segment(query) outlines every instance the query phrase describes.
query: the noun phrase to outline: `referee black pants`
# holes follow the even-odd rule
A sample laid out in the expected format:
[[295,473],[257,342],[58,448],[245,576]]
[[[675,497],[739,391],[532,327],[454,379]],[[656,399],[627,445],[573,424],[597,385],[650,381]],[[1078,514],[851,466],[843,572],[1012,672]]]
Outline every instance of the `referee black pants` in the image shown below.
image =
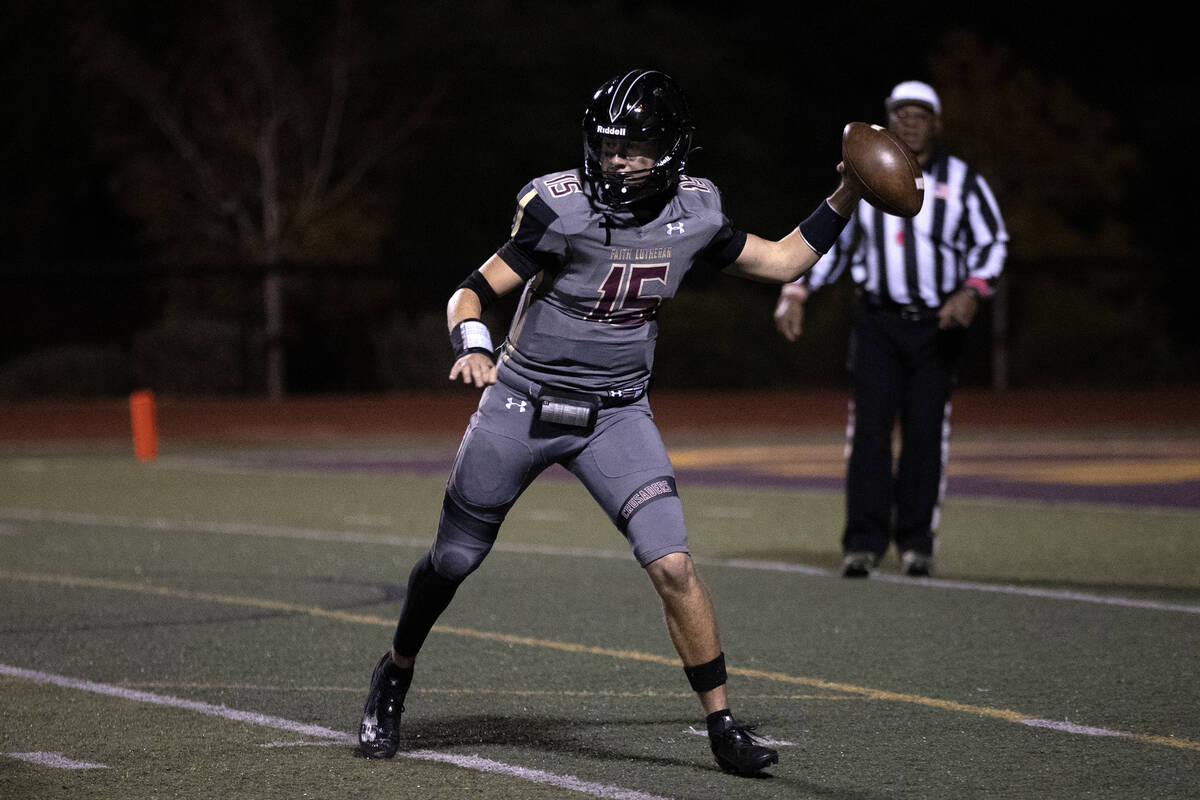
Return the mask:
[[[849,452],[846,481],[846,525],[843,537],[843,552],[871,552],[882,558],[894,538],[900,553],[910,550],[931,556],[944,485],[944,472],[948,446],[950,405],[965,329],[940,330],[933,312],[919,317],[902,315],[898,310],[876,307],[862,299],[853,306],[848,362],[853,384],[853,395],[848,428]],[[899,459],[893,459],[893,435],[899,422]]]

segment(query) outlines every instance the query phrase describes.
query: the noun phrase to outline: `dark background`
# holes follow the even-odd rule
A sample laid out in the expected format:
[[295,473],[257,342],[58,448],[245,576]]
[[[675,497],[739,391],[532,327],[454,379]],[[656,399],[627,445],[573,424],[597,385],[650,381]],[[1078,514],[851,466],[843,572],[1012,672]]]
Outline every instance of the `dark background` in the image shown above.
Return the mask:
[[[1041,7],[975,10],[876,3],[767,10],[767,4],[690,2],[217,3],[202,9],[129,2],[49,3],[15,0],[0,13],[0,71],[5,135],[0,150],[0,264],[5,284],[0,331],[0,396],[116,394],[144,384],[179,393],[260,393],[267,390],[263,277],[272,272],[283,277],[286,392],[372,392],[439,385],[450,360],[440,319],[448,293],[506,237],[518,189],[532,177],[579,163],[579,113],[599,82],[634,65],[665,69],[689,90],[700,128],[691,171],[717,181],[735,223],[772,239],[794,226],[833,186],[842,125],[851,120],[882,121],[882,99],[895,82],[912,78],[932,81],[944,94],[948,145],[981,169],[996,191],[1013,239],[1001,316],[991,308],[975,327],[966,382],[1007,384],[1196,382],[1200,334],[1192,307],[1199,287],[1191,257],[1197,166],[1188,149],[1198,112],[1185,25],[1170,15]],[[324,66],[336,22],[354,18],[353,67],[337,172],[347,174],[359,146],[393,123],[405,130],[325,222],[295,234],[278,253],[247,245],[211,207],[150,107],[99,52],[98,41],[118,41],[141,62],[223,179],[251,163],[231,150],[254,132],[237,128],[269,103],[252,79],[254,59],[233,61],[229,32],[249,17],[264,31],[262,56],[294,85],[312,88],[307,128],[319,129]],[[842,381],[844,286],[814,307],[807,338],[784,346],[769,324],[775,289],[698,275],[664,314],[658,380],[678,387],[830,384]],[[259,188],[250,169],[237,183],[252,217]],[[503,305],[492,333],[503,330]]]

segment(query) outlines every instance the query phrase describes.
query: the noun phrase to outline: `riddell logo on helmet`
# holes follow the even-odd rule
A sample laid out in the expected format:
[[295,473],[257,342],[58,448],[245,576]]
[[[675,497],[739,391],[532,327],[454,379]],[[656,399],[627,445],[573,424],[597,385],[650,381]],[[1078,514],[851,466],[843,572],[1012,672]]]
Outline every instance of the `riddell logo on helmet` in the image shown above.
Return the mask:
[[610,127],[598,124],[596,129],[596,133],[600,134],[616,136],[626,136],[626,127]]

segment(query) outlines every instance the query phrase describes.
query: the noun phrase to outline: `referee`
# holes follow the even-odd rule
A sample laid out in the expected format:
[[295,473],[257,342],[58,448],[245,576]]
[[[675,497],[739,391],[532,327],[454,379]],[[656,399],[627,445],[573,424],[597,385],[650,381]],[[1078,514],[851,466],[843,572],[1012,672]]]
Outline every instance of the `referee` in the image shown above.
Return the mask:
[[[789,342],[801,335],[805,300],[818,289],[837,280],[847,267],[857,288],[847,359],[854,394],[849,408],[846,501],[842,572],[845,577],[867,577],[895,540],[904,573],[916,577],[931,575],[948,448],[951,399],[965,334],[980,306],[992,294],[1006,257],[1008,236],[997,204],[984,178],[966,163],[940,149],[941,103],[935,89],[921,81],[906,81],[897,85],[885,102],[888,129],[909,146],[922,166],[925,184],[924,205],[913,219],[890,216],[861,201],[835,247],[798,281],[783,286],[775,314],[776,327]],[[892,437],[898,419],[900,454],[893,470]]]

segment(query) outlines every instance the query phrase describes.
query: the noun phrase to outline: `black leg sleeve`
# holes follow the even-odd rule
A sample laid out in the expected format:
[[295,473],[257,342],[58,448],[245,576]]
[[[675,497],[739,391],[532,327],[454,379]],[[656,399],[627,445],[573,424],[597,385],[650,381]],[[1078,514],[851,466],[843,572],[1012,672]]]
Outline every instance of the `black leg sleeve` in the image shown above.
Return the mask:
[[393,647],[397,655],[404,657],[416,657],[428,634],[440,615],[449,605],[460,583],[443,577],[434,570],[431,558],[428,552],[413,568],[410,574],[405,600],[393,639]]

